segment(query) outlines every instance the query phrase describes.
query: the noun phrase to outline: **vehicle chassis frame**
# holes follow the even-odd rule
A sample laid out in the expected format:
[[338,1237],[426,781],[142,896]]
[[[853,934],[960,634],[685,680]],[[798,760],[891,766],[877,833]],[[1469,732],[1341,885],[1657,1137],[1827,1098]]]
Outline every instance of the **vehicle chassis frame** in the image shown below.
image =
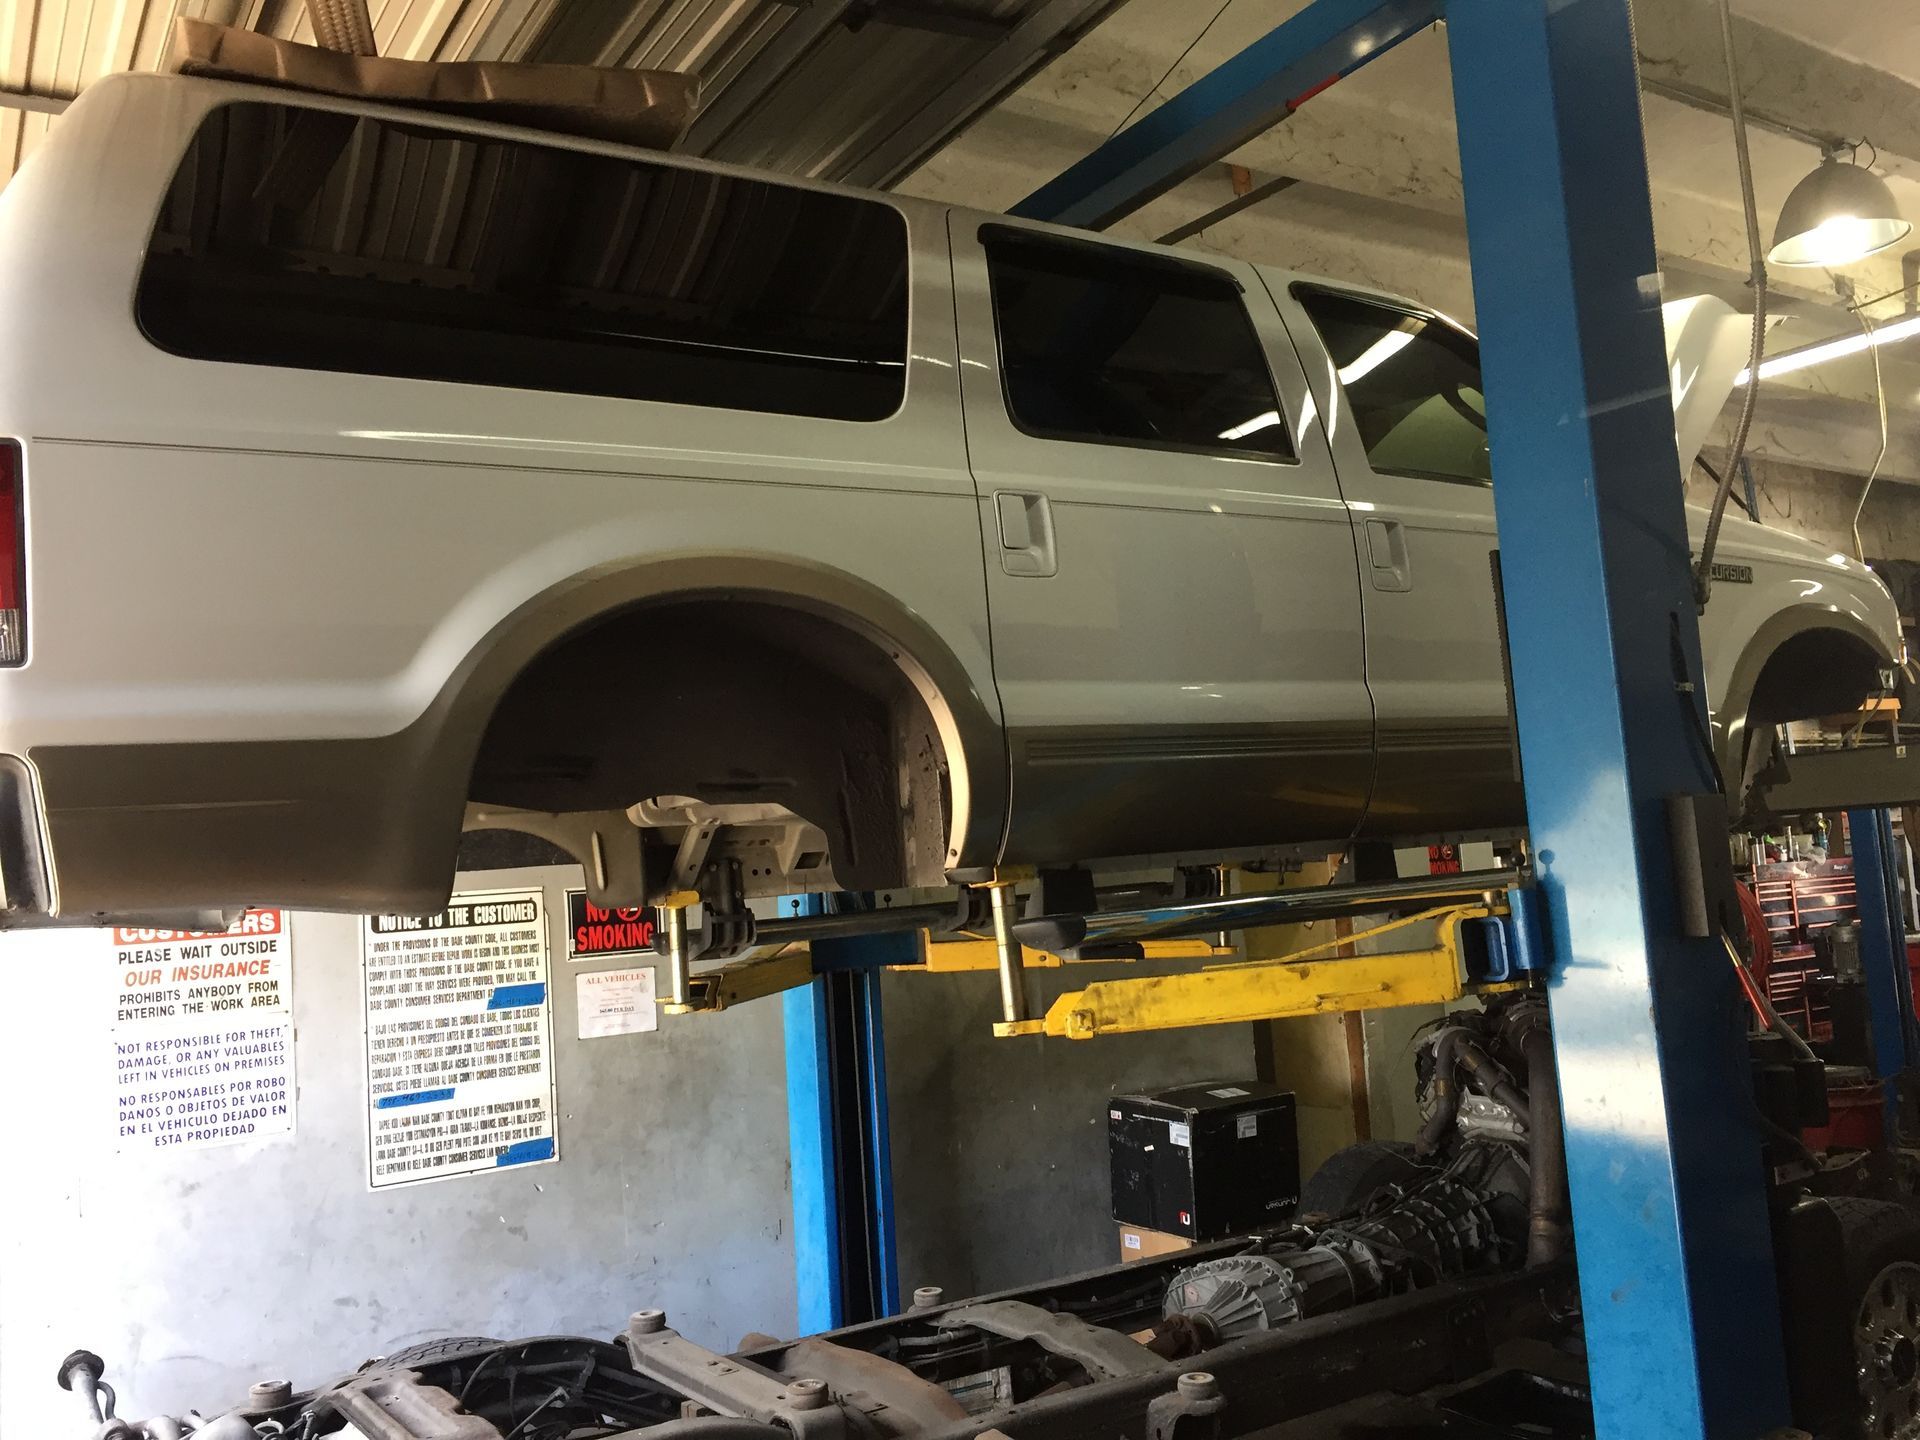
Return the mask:
[[[1193,1415],[1208,1438],[1239,1435],[1384,1391],[1412,1392],[1466,1379],[1491,1367],[1495,1347],[1508,1339],[1556,1333],[1578,1313],[1577,1284],[1571,1258],[1536,1268],[1442,1284],[1250,1335],[1144,1372],[1119,1375],[975,1415],[941,1429],[917,1432],[914,1440],[968,1440],[988,1434],[1019,1440],[1107,1440],[1118,1434],[1145,1440],[1159,1432],[1181,1375],[1203,1370],[1213,1376],[1224,1405]],[[1111,1288],[1153,1291],[1154,1303],[1108,1314],[1104,1322],[1125,1332],[1159,1319],[1159,1297],[1173,1273],[1206,1259],[1242,1252],[1246,1241],[1231,1241],[878,1320],[812,1337],[853,1350],[884,1354],[902,1334],[941,1327],[941,1316],[993,1301],[1027,1301],[1049,1310],[1097,1298]],[[983,1370],[1005,1363],[1021,1347],[1046,1341],[1012,1341],[986,1334],[955,1373]],[[783,1356],[801,1340],[745,1349],[732,1359],[778,1380]]]

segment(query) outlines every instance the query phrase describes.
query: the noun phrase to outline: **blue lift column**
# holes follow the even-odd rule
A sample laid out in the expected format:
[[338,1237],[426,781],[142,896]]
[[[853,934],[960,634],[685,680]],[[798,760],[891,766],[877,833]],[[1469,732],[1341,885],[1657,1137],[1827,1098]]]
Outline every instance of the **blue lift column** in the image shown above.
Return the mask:
[[[783,997],[798,1334],[809,1334],[894,1314],[899,1310],[880,969],[919,961],[916,936],[892,934],[815,941],[811,947],[816,978]],[[779,904],[782,915],[821,915],[834,903],[859,903],[857,897],[805,896],[784,897]]]
[[1861,963],[1869,1012],[1875,1075],[1885,1081],[1885,1134],[1890,1145],[1899,1134],[1899,1097],[1897,1081],[1920,1056],[1898,876],[1897,852],[1888,811],[1863,809],[1846,812],[1856,888]]
[[1597,1423],[1601,1436],[1751,1437],[1789,1422],[1772,1248],[1737,981],[1717,938],[1683,938],[1667,800],[1714,790],[1651,212],[1634,43],[1627,0],[1450,0],[1446,7],[1473,279],[1489,417],[1501,562],[1530,831],[1558,961],[1549,984]]
[[1317,0],[1019,205],[1015,214],[1098,227],[1166,190],[1437,18],[1447,23],[1490,430],[1506,612],[1531,834],[1556,960],[1550,983],[1596,1422],[1603,1439],[1748,1440],[1789,1420],[1763,1173],[1735,975],[1714,938],[1683,938],[1667,801],[1714,790],[1669,383],[1629,0]]

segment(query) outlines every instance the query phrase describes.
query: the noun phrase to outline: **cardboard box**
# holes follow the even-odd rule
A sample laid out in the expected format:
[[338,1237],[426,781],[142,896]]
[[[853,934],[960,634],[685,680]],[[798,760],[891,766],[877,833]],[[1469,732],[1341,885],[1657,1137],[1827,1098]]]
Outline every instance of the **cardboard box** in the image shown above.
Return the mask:
[[1294,1095],[1257,1080],[1221,1080],[1184,1085],[1153,1094],[1116,1097],[1108,1101],[1113,1217],[1117,1223],[1197,1241],[1210,1240],[1283,1223],[1298,1203],[1300,1177]]
[[1118,1227],[1120,1246],[1120,1257],[1123,1262],[1154,1257],[1192,1248],[1197,1242],[1183,1237],[1141,1227],[1122,1224]]

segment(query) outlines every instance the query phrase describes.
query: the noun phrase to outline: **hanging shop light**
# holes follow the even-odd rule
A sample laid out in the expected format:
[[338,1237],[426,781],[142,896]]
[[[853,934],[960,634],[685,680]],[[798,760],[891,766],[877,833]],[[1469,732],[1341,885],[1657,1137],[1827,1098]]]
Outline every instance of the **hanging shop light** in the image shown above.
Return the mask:
[[1820,164],[1794,188],[1781,210],[1768,260],[1783,266],[1827,267],[1848,264],[1902,241],[1913,228],[1903,219],[1887,182],[1849,158],[1841,159],[1842,146],[1827,149]]

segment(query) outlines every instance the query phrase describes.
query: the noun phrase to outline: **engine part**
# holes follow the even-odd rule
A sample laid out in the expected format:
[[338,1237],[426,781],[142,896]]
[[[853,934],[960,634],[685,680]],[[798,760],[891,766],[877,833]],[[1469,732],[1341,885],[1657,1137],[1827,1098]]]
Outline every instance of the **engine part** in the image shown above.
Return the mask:
[[1416,1154],[1425,1158],[1440,1151],[1459,1118],[1463,1097],[1471,1090],[1489,1100],[1495,1108],[1487,1113],[1501,1112],[1524,1128],[1528,1111],[1527,1099],[1483,1046],[1482,1038],[1464,1024],[1452,1024],[1436,1033],[1429,1042],[1428,1061],[1420,1069],[1430,1110],[1415,1142]]
[[1530,1111],[1529,1142],[1529,1233],[1526,1261],[1530,1267],[1547,1263],[1565,1253],[1570,1241],[1570,1200],[1563,1125],[1555,1056],[1544,1012],[1536,1007],[1528,1009],[1520,1044],[1527,1066]]
[[1511,1248],[1493,1219],[1486,1193],[1443,1172],[1368,1217],[1307,1232],[1268,1251],[1201,1263],[1175,1276],[1167,1292],[1163,1314],[1192,1320],[1213,1344],[1355,1305],[1364,1301],[1496,1267]]
[[1339,1242],[1279,1255],[1249,1255],[1203,1263],[1177,1276],[1167,1296],[1167,1316],[1183,1316],[1201,1325],[1203,1340],[1222,1341],[1354,1304],[1360,1298],[1361,1282]]
[[[1302,1227],[1254,1252],[1201,1263],[1176,1274],[1164,1298],[1161,1338],[1167,1341],[1174,1321],[1193,1327],[1203,1344],[1212,1344],[1515,1263],[1524,1250],[1531,1264],[1544,1264],[1565,1252],[1568,1237],[1565,1159],[1550,1034],[1544,1005],[1529,997],[1476,1014],[1458,1014],[1425,1045],[1418,1076],[1429,1109],[1419,1146],[1433,1161],[1422,1168],[1409,1161],[1394,1182],[1369,1187],[1359,1212],[1328,1224]],[[1372,1164],[1376,1147],[1356,1147]],[[1514,1084],[1514,1074],[1527,1075],[1527,1091]],[[1185,1353],[1164,1342],[1161,1353]]]
[[1389,1186],[1403,1187],[1420,1179],[1428,1168],[1414,1160],[1410,1142],[1363,1141],[1334,1153],[1302,1185],[1296,1215],[1329,1218],[1354,1213],[1364,1208],[1375,1195]]
[[1460,1096],[1455,1122],[1457,1130],[1465,1137],[1495,1139],[1510,1142],[1525,1142],[1529,1125],[1504,1105],[1485,1096],[1469,1093]]
[[101,1425],[113,1418],[116,1398],[113,1388],[103,1382],[105,1363],[98,1355],[86,1350],[75,1350],[62,1361],[57,1372],[57,1383],[78,1397],[92,1423]]

